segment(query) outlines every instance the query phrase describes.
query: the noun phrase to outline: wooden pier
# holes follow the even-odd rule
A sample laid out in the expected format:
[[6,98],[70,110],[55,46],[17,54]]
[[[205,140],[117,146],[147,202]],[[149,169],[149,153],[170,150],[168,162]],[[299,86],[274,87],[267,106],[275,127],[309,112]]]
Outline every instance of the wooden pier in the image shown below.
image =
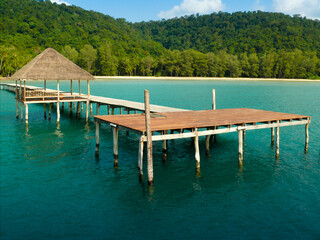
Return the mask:
[[243,139],[246,131],[271,128],[271,143],[274,144],[274,134],[276,128],[276,157],[279,158],[280,131],[280,127],[299,125],[305,125],[306,134],[305,143],[305,151],[308,151],[309,135],[308,129],[310,122],[310,116],[283,113],[253,109],[244,108],[232,109],[223,109],[215,110],[215,93],[213,90],[213,110],[192,111],[164,112],[156,114],[149,113],[149,94],[147,90],[145,93],[145,114],[122,115],[110,116],[106,115],[102,116],[94,116],[96,123],[96,153],[98,156],[100,143],[99,136],[99,128],[101,123],[106,123],[111,126],[113,134],[114,163],[118,166],[118,129],[120,128],[140,134],[138,158],[138,168],[141,177],[143,174],[143,152],[144,142],[147,142],[148,154],[148,181],[151,186],[153,183],[152,141],[163,141],[163,151],[167,152],[167,140],[186,138],[194,138],[196,169],[200,169],[199,137],[206,136],[206,151],[209,152],[209,147],[210,137],[219,134],[234,132],[238,132],[239,146],[239,165],[243,166]]

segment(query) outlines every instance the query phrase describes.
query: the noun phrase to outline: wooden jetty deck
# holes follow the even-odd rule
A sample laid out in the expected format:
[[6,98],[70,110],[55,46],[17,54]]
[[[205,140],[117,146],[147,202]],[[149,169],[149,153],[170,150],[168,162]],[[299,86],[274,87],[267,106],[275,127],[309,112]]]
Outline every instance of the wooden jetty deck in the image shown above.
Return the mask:
[[[118,166],[118,130],[121,128],[140,134],[138,161],[139,174],[142,178],[143,172],[143,154],[144,142],[147,142],[148,154],[148,180],[149,184],[153,185],[152,141],[163,141],[163,151],[165,155],[167,151],[167,140],[186,138],[194,138],[196,168],[199,172],[200,166],[199,137],[206,136],[206,152],[209,153],[210,137],[219,134],[234,132],[238,132],[239,148],[239,165],[243,166],[243,140],[247,130],[253,130],[271,128],[271,143],[274,144],[275,130],[276,128],[276,157],[279,158],[280,131],[280,127],[299,125],[305,125],[305,132],[306,136],[305,143],[305,150],[307,153],[309,140],[309,133],[308,128],[310,123],[311,117],[309,116],[268,111],[244,108],[194,111],[172,112],[167,112],[155,114],[151,114],[148,110],[149,96],[147,92],[145,106],[145,114],[124,115],[110,116],[94,116],[96,123],[96,155],[98,155],[100,142],[99,137],[99,129],[101,123],[106,123],[111,126],[113,133],[114,166]],[[213,96],[213,106],[215,106],[215,100]]]

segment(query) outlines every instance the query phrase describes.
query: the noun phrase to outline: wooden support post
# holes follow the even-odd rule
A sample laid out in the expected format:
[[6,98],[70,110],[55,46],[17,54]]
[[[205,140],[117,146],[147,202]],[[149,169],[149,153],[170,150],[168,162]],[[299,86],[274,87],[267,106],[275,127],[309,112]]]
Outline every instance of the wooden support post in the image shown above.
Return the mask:
[[15,91],[16,95],[16,119],[20,118],[19,117],[19,107],[18,96],[18,92],[17,79],[16,82],[16,87]]
[[26,80],[24,80],[24,89],[23,102],[27,101],[26,100]]
[[90,114],[93,115],[93,110],[92,103],[90,103]]
[[239,166],[242,167],[243,165],[243,130],[238,130],[238,134],[239,146],[239,152],[238,150],[239,154],[238,154],[239,156]]
[[71,103],[73,104],[73,109],[76,110],[76,103],[75,102]]
[[141,181],[143,177],[143,157],[144,141],[142,140],[143,136],[142,134],[140,137],[139,146],[138,161],[139,178]]
[[73,95],[73,81],[71,79],[71,95]]
[[19,80],[20,85],[19,92],[19,98],[21,102],[22,100],[22,82],[23,81]]
[[275,132],[275,130],[273,126],[271,129],[271,145],[274,146],[274,142]]
[[112,115],[114,115],[114,107],[110,107],[112,108]]
[[100,109],[100,104],[98,102],[96,105],[96,115],[99,115]]
[[[129,116],[130,113],[130,109],[128,107],[127,109],[127,113]],[[129,131],[127,129],[126,133],[127,137],[129,135]]]
[[153,185],[153,159],[152,140],[151,122],[150,117],[150,102],[149,91],[147,90],[144,91],[145,103],[145,123],[146,127],[147,143],[147,148],[148,168],[148,183],[149,185]]
[[81,84],[79,79],[79,97],[81,94]]
[[195,135],[194,139],[195,155],[196,166],[197,172],[198,172],[200,168],[200,158],[199,143],[199,138],[197,128],[194,129]]
[[64,113],[64,102],[62,102],[61,112]]
[[[280,127],[278,127],[280,126],[276,127],[276,158],[279,158],[279,154],[280,150],[279,151],[280,136]],[[279,121],[276,122],[279,123]]]
[[216,110],[216,100],[215,93],[215,89],[212,89],[212,110]]
[[81,102],[81,113],[83,110],[83,102]]
[[[167,155],[168,149],[167,151],[168,146],[168,142],[167,140],[163,140],[162,142],[163,154],[163,161],[166,161],[167,159]],[[168,131],[163,131],[162,133],[163,135],[168,134]]]
[[86,122],[88,122],[89,114],[89,107],[90,103],[89,100],[87,100],[86,105]]
[[99,148],[100,142],[99,135],[100,121],[98,120],[96,120],[96,143],[95,156],[99,156]]
[[51,113],[52,103],[49,103],[49,122],[51,119]]
[[209,157],[210,157],[210,137],[208,134],[206,137],[206,156]]
[[305,126],[305,153],[309,152],[308,151],[309,139],[309,123],[310,119],[308,119],[308,122]]
[[107,105],[107,110],[109,116],[110,114],[110,105]]
[[77,102],[76,115],[76,117],[80,118],[80,102]]
[[118,167],[118,128],[116,127],[112,127],[113,135],[113,147],[114,163],[114,167]]
[[28,104],[24,103],[25,107],[25,122],[28,127]]
[[46,80],[44,80],[44,89],[46,92]]
[[246,136],[246,130],[243,130],[243,140],[245,140]]
[[21,122],[23,122],[23,103],[21,103]]
[[73,112],[72,106],[72,102],[69,102],[69,108],[70,118],[72,115],[72,110]]
[[61,122],[60,121],[60,95],[59,84],[59,80],[57,80],[57,94],[58,94],[56,106],[57,108],[57,123]]
[[43,103],[44,113],[44,119],[47,119],[46,107],[46,103]]

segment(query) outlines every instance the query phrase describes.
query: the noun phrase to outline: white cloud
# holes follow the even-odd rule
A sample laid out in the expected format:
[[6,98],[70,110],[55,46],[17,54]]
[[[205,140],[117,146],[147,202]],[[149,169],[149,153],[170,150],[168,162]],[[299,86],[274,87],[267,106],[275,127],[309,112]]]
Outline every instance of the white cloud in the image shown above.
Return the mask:
[[171,9],[167,11],[161,11],[158,15],[158,17],[162,19],[166,19],[188,15],[199,13],[200,14],[206,14],[214,12],[222,11],[225,7],[221,0],[183,0],[183,1],[180,5],[176,6],[175,6]]
[[254,9],[255,11],[260,10],[261,11],[265,11],[266,7],[262,5],[260,0],[256,0],[254,3]]
[[289,14],[299,14],[302,16],[306,16],[306,17],[315,19],[316,18],[320,19],[320,0],[273,0],[273,7],[275,11],[282,12]]
[[67,5],[72,5],[62,0],[51,0],[51,2],[59,4],[63,4],[63,3]]

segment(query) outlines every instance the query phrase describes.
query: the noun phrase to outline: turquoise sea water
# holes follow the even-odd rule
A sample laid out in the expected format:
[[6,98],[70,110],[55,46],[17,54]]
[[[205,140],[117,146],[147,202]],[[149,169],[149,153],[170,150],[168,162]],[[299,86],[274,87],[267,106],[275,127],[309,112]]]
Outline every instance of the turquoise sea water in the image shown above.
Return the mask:
[[[119,137],[119,169],[113,169],[112,136],[109,126],[103,125],[100,131],[101,142],[99,159],[95,159],[95,126],[91,117],[89,123],[69,116],[68,107],[62,115],[60,127],[56,125],[54,110],[51,122],[43,119],[43,105],[30,105],[29,110],[29,127],[15,119],[15,101],[12,93],[0,89],[0,239],[193,239],[320,239],[320,83],[269,82],[203,81],[97,81],[91,83],[91,94],[143,102],[143,89],[150,89],[151,103],[187,109],[211,109],[211,89],[216,88],[217,108],[232,108],[245,107],[307,115],[311,115],[309,154],[304,154],[304,126],[284,127],[280,129],[280,159],[275,160],[275,148],[270,145],[270,129],[247,132],[244,148],[244,166],[241,171],[238,166],[238,139],[237,132],[218,136],[218,142],[211,147],[210,158],[206,158],[204,138],[200,138],[201,162],[201,176],[196,176],[193,144],[190,139],[170,141],[167,161],[163,164],[161,143],[154,143],[154,189],[148,189],[146,163],[144,167],[144,182],[140,184],[136,165],[138,153],[138,136],[132,133],[128,136],[121,130]],[[62,90],[68,90],[68,84],[62,84]],[[104,105],[99,113],[107,113]]]

